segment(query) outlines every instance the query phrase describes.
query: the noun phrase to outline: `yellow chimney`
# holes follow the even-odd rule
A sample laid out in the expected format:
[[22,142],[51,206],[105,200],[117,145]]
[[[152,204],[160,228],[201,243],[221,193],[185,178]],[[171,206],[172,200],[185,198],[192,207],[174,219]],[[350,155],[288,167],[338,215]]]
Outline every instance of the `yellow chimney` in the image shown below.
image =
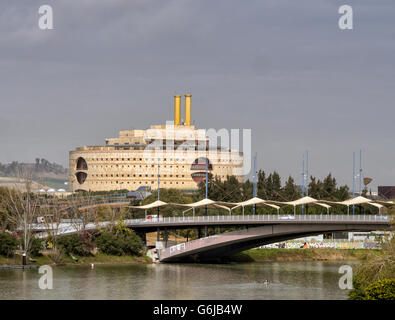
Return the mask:
[[192,125],[191,124],[191,94],[186,94],[185,97],[185,124],[188,126]]
[[174,124],[176,125],[180,125],[181,111],[181,96],[179,95],[175,95],[174,98],[175,113],[174,118]]

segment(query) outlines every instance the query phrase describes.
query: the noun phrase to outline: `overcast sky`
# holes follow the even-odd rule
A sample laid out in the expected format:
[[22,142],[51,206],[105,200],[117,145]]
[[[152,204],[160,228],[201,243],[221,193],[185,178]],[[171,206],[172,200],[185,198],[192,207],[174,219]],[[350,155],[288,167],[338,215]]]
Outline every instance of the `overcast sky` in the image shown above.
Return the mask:
[[[373,177],[372,188],[376,192],[376,185],[395,185],[395,0],[360,0],[356,1],[318,0],[156,0],[52,0],[29,1],[1,0],[0,5],[0,162],[33,162],[37,156],[68,166],[68,152],[78,146],[103,144],[106,137],[117,137],[119,129],[144,128],[173,119],[173,93],[183,94],[190,89],[192,93],[192,119],[198,128],[252,128],[252,149],[258,153],[258,166],[268,171],[277,170],[284,179],[291,174],[301,184],[302,152],[310,150],[310,174],[322,178],[331,171],[340,184],[352,185],[352,151],[356,152],[359,165],[359,148],[363,149],[364,176]],[[43,31],[38,28],[38,8],[44,4],[52,5],[54,12],[54,30]],[[344,4],[352,5],[354,13],[354,30],[340,30],[338,26],[338,7]]]

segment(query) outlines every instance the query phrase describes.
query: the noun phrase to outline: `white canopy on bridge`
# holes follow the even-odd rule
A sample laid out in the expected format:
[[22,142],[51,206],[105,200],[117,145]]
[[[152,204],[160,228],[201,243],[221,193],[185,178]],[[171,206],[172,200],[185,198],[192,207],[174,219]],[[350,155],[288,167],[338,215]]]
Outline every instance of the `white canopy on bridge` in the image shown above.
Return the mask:
[[[149,204],[140,206],[128,206],[129,208],[140,209],[144,210],[145,212],[146,220],[147,218],[147,210],[150,209],[158,208],[164,206],[168,205],[168,203],[158,200],[155,201]],[[157,218],[159,219],[159,214]]]
[[243,213],[244,216],[244,207],[248,206],[252,206],[254,205],[260,207],[269,207],[274,208],[278,210],[281,208],[275,204],[269,203],[265,200],[261,199],[257,197],[255,197],[248,200],[240,202],[235,203],[231,203],[218,201],[217,203],[224,206],[230,207],[231,209],[232,210],[239,207],[242,207]]
[[338,202],[332,201],[322,200],[323,202],[328,203],[335,205],[346,205],[349,212],[349,207],[354,205],[369,205],[378,208],[380,214],[380,209],[384,207],[385,206],[384,204],[389,205],[387,206],[393,205],[392,201],[378,201],[366,198],[361,196],[358,196],[353,198]]
[[364,204],[372,202],[372,200],[361,196],[357,196],[357,197],[342,201],[343,202],[336,202],[339,204],[347,205],[347,206],[351,205],[355,205]]
[[306,196],[299,199],[293,201],[285,202],[284,203],[288,205],[292,205],[295,206],[299,205],[314,204],[318,202],[318,200],[308,196]]
[[199,201],[192,203],[181,204],[179,203],[168,203],[171,205],[177,207],[181,207],[188,208],[193,210],[193,216],[195,213],[195,209],[198,208],[206,208],[216,209],[220,208],[225,210],[230,211],[229,207],[222,205],[217,202],[207,198],[206,198]]
[[140,209],[144,210],[156,208],[168,205],[168,203],[158,200],[156,200],[156,201],[146,205],[138,206],[128,206],[129,208]]
[[388,201],[374,200],[374,202],[380,204],[384,206],[391,206],[395,204],[393,201]]
[[307,196],[306,196],[299,199],[292,201],[285,202],[268,200],[267,202],[282,206],[286,206],[291,205],[294,207],[294,213],[296,213],[296,206],[301,205],[318,205],[327,209],[328,214],[329,212],[329,208],[331,208],[332,207],[328,204],[314,198]]

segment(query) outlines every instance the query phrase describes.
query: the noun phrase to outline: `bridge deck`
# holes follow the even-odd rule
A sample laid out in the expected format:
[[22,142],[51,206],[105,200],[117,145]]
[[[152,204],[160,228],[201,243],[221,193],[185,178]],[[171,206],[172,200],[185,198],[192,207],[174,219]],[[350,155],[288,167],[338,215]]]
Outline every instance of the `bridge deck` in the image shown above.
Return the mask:
[[[233,216],[218,215],[216,216],[175,217],[168,217],[160,218],[159,221],[143,219],[128,219],[123,221],[127,227],[138,229],[149,232],[157,230],[157,228],[192,228],[202,226],[243,226],[245,225],[256,226],[278,224],[342,224],[348,223],[359,224],[378,224],[389,225],[389,217],[382,215],[298,215],[294,216],[264,215],[231,215]],[[48,224],[42,223],[32,225],[32,229],[37,232],[45,232],[40,236],[45,237],[48,230],[56,230],[56,234],[70,234],[75,233],[81,230],[94,230],[104,228],[112,223],[108,222],[90,223],[84,225],[81,223],[70,223]]]

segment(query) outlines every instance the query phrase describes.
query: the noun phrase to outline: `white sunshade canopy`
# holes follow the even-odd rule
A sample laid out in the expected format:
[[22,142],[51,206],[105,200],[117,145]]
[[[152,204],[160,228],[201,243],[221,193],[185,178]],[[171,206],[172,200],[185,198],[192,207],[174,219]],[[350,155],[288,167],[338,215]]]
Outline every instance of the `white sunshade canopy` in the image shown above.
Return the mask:
[[347,205],[347,206],[351,205],[355,205],[364,204],[372,202],[372,200],[366,198],[361,196],[357,196],[357,197],[340,202],[336,202],[339,204]]
[[318,202],[315,203],[315,204],[323,207],[327,209],[331,208],[331,206],[327,204]]
[[263,207],[266,206],[271,207],[277,209],[281,208],[275,204],[269,203],[267,201],[257,197],[255,197],[248,200],[241,202],[238,203],[238,206],[242,206],[242,207],[255,205],[259,207]]
[[378,203],[370,202],[371,203],[367,203],[370,205],[378,208],[379,209],[383,208],[385,206]]
[[[385,206],[391,206],[395,204],[393,201],[388,201],[374,200],[374,204],[375,203]],[[372,204],[371,202],[370,204]]]
[[222,205],[220,206],[225,206],[230,208],[230,212],[234,209],[239,208],[237,207],[242,207],[243,211],[243,216],[244,214],[244,207],[246,206],[250,206],[254,205],[259,207],[263,207],[266,206],[274,208],[278,210],[280,209],[280,207],[276,205],[271,203],[267,203],[267,201],[256,197],[255,197],[248,200],[241,202],[235,203],[221,202],[219,201],[216,203]]
[[294,208],[294,212],[296,212],[296,206],[303,205],[309,205],[307,204],[314,205],[318,205],[327,209],[328,213],[329,208],[331,208],[331,206],[329,204],[321,202],[321,200],[318,200],[314,198],[307,196],[306,196],[299,199],[292,201],[285,202],[275,201],[268,201],[269,203],[273,203],[277,205],[283,206],[292,205]]
[[140,209],[144,210],[156,208],[164,206],[169,204],[168,203],[158,200],[156,200],[156,201],[146,205],[138,206],[127,206],[130,208],[136,209]]
[[224,209],[228,211],[230,211],[229,207],[227,206],[222,205],[219,203],[210,199],[207,198],[193,203],[179,204],[181,203],[168,203],[171,205],[176,207],[180,207],[192,209],[193,211],[198,208],[202,208],[205,207],[213,209],[217,209],[219,208]]
[[393,205],[392,201],[378,201],[369,199],[361,196],[358,196],[353,198],[338,202],[330,201],[323,200],[323,202],[332,204],[337,205],[344,205],[348,207],[355,205],[369,205],[378,208],[380,213],[380,209],[384,207],[386,205],[391,206],[389,205]]
[[270,203],[282,206],[292,205],[293,206],[304,205],[311,204],[315,204],[320,205],[327,208],[327,205],[324,205],[321,201],[308,196],[306,196],[299,199],[292,201],[285,202],[268,200],[267,203]]
[[292,201],[288,202],[284,202],[284,204],[291,205],[295,206],[300,205],[310,204],[314,204],[318,202],[318,200],[308,196],[305,196],[305,197]]

